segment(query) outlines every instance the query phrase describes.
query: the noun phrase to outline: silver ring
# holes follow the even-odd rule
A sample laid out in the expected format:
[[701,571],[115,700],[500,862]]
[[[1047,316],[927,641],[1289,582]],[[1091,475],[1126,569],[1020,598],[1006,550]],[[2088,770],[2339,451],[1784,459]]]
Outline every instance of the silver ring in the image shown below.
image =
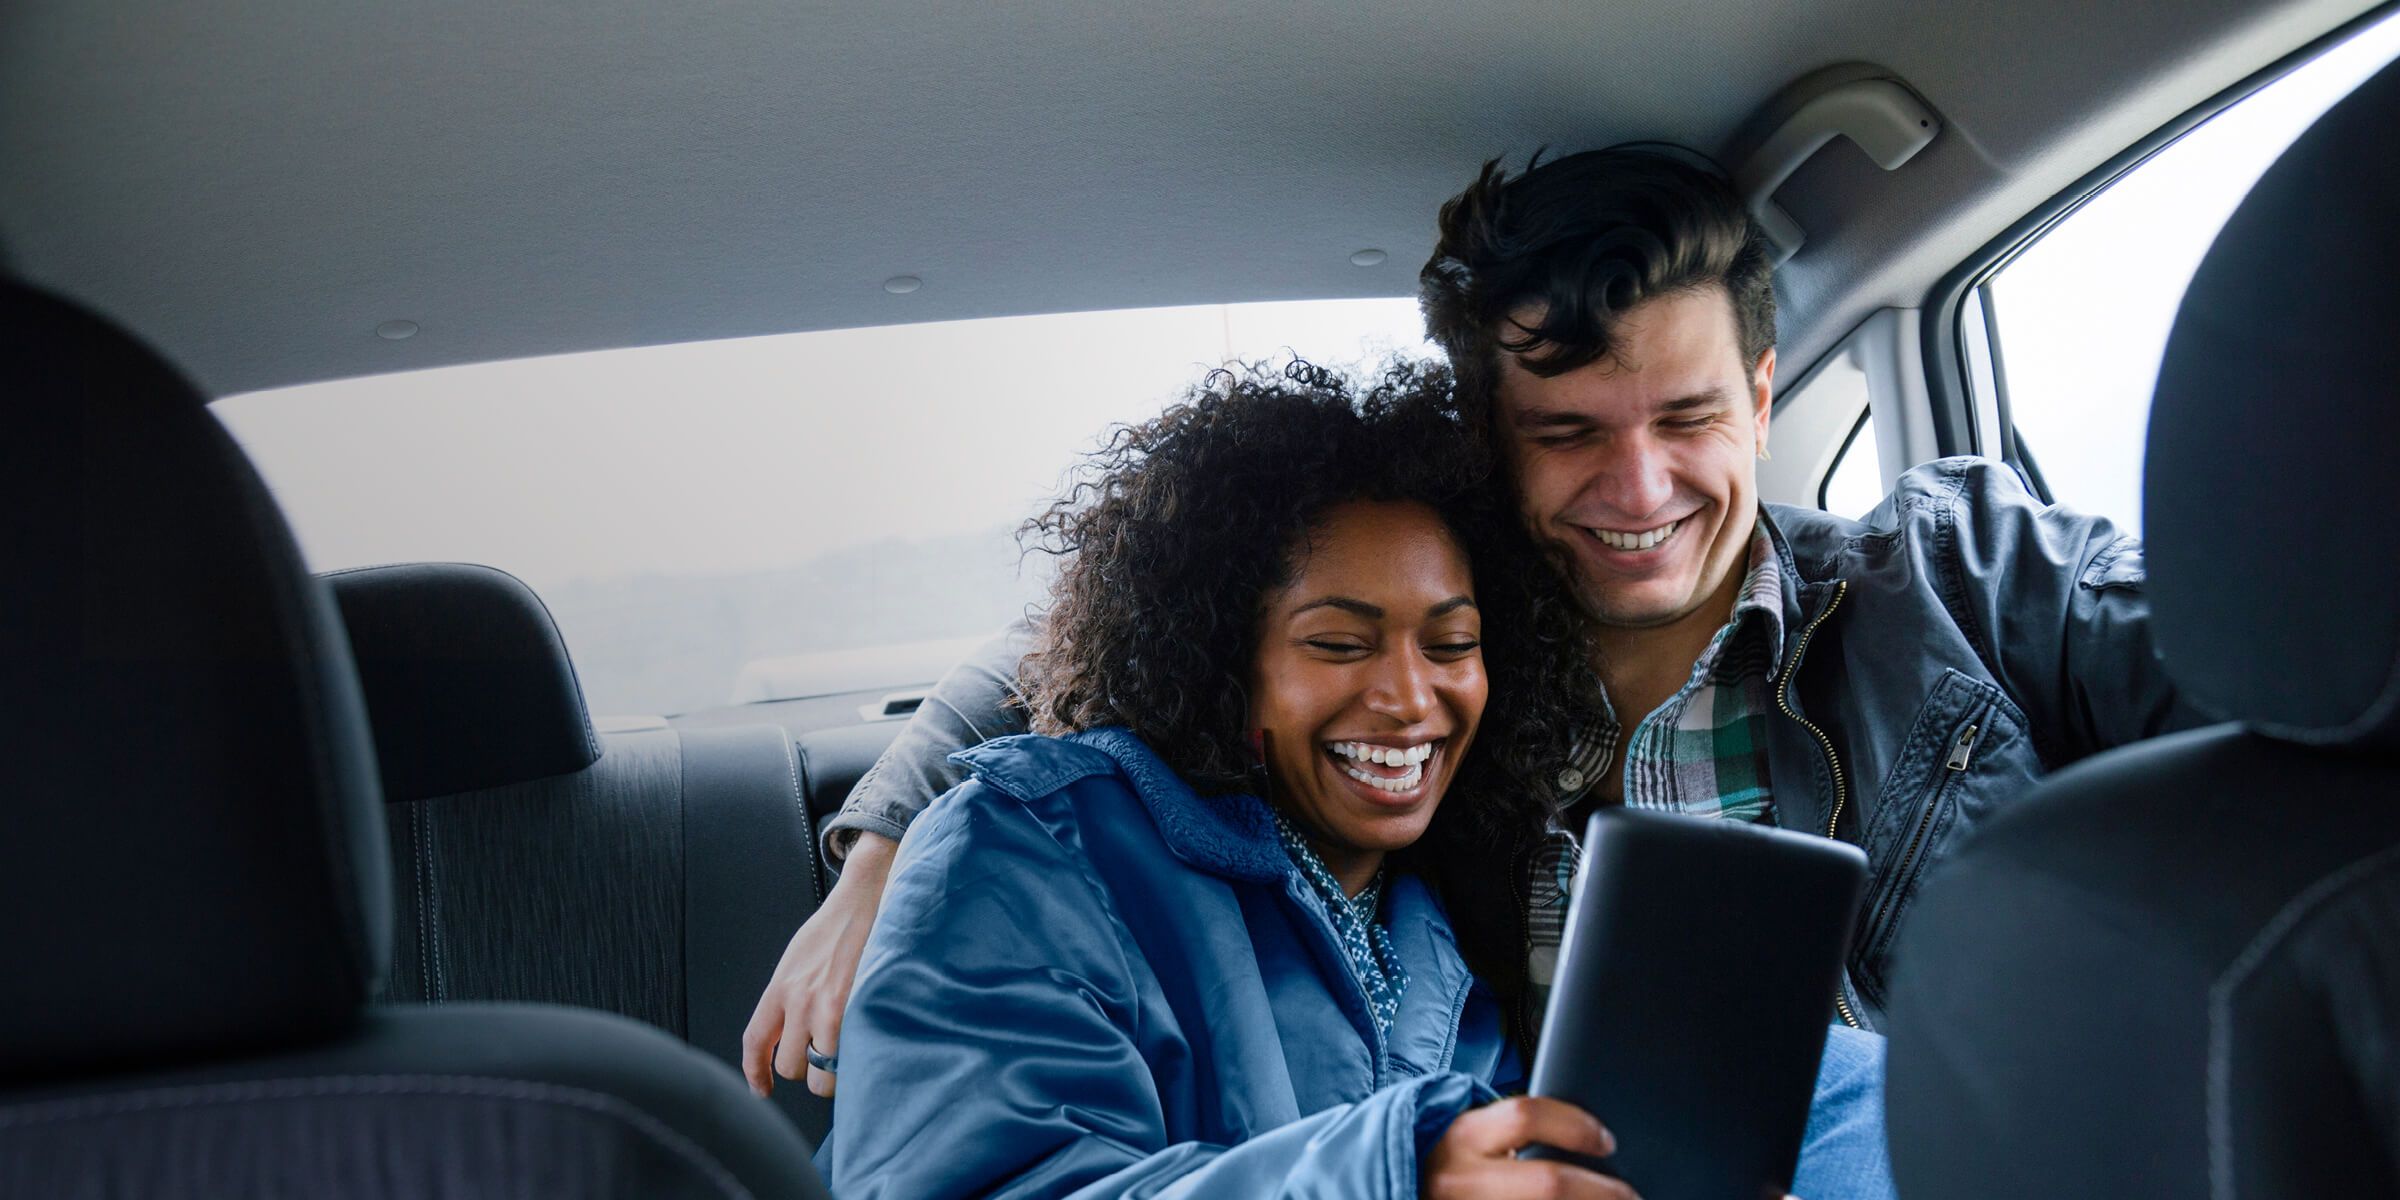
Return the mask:
[[806,1044],[804,1052],[809,1066],[830,1074],[837,1073],[837,1056],[821,1053],[812,1042]]

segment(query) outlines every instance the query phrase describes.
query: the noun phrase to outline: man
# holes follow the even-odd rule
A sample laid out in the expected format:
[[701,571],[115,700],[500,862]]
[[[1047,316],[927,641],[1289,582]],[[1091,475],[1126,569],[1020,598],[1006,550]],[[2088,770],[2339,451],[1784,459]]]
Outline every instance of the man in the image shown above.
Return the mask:
[[[1448,352],[1468,402],[1480,405],[1525,519],[1605,631],[1596,661],[1614,716],[1583,736],[1578,761],[1554,782],[1561,821],[1535,862],[1537,903],[1527,932],[1529,977],[1537,989],[1549,980],[1576,856],[1571,836],[1592,806],[1610,803],[1805,829],[1863,846],[1873,875],[1837,1008],[1845,1022],[1873,1029],[1887,993],[1891,942],[1927,866],[2049,769],[2189,722],[2151,649],[2139,543],[2104,520],[2041,507],[2004,465],[1962,457],[1916,467],[1863,523],[1757,500],[1755,462],[1766,457],[1776,359],[1771,265],[1762,236],[1725,180],[1669,149],[1636,145],[1569,156],[1510,176],[1495,163],[1441,211],[1441,240],[1420,278],[1429,333]],[[841,1012],[899,836],[911,816],[961,777],[947,753],[1024,727],[1004,703],[1024,640],[1020,631],[947,677],[828,827],[829,853],[848,852],[842,881],[789,947],[744,1039],[746,1072],[763,1093],[774,1072],[795,1079],[813,1038],[810,1090],[831,1095]]]

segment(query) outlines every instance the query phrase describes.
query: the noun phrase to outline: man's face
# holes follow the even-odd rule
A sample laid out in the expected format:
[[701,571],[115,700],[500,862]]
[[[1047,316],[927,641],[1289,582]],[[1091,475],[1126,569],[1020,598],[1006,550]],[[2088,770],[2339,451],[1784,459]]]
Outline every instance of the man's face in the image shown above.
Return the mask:
[[1503,351],[1497,385],[1496,429],[1513,470],[1523,516],[1534,535],[1559,550],[1582,602],[1602,623],[1624,629],[1671,625],[1707,607],[1746,560],[1756,510],[1755,461],[1767,437],[1774,353],[1770,347],[1746,373],[1730,302],[1721,288],[1706,288],[1647,300],[1621,317],[1613,356],[1548,379],[1531,373]]

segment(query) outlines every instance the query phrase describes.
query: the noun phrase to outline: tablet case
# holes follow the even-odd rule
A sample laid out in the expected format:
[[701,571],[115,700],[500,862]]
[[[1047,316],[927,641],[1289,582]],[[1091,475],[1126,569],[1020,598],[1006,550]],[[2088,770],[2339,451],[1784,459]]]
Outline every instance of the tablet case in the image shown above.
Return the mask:
[[1536,1056],[1531,1093],[1575,1102],[1598,1118],[1617,1137],[1617,1154],[1594,1165],[1622,1178],[1649,1200],[1759,1200],[1786,1194],[1795,1168],[1848,940],[1867,877],[1864,854],[1844,842],[1738,822],[1603,808],[1588,825],[1562,949]]

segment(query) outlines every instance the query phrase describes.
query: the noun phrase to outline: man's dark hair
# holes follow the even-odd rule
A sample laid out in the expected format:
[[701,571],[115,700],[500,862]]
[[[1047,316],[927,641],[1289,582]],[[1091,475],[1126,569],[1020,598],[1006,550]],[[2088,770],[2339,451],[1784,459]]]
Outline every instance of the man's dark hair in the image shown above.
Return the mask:
[[[1765,237],[1725,177],[1689,151],[1658,143],[1635,143],[1543,161],[1540,152],[1513,178],[1496,159],[1486,162],[1475,182],[1440,209],[1438,246],[1420,274],[1420,298],[1430,337],[1446,351],[1471,401],[1486,402],[1498,377],[1498,354],[1508,352],[1536,376],[1555,376],[1610,356],[1620,316],[1647,300],[1700,288],[1721,287],[1731,302],[1746,372],[1775,341],[1774,263]],[[1529,308],[1541,310],[1539,323],[1522,326],[1511,317]]]

